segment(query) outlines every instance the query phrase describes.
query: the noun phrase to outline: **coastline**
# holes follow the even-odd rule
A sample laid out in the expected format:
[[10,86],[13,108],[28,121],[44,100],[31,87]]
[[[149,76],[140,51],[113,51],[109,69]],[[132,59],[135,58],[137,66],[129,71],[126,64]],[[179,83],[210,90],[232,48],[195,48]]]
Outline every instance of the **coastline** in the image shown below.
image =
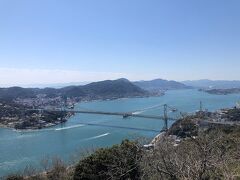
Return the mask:
[[74,114],[69,115],[69,113],[65,118],[64,116],[64,121],[62,122],[58,121],[58,120],[53,123],[47,123],[47,126],[44,126],[40,128],[38,128],[35,126],[24,128],[20,129],[22,128],[16,128],[10,125],[8,125],[0,123],[0,128],[9,129],[16,132],[24,132],[33,131],[37,131],[41,130],[46,129],[57,126],[58,125],[66,123]]
[[0,123],[0,128],[11,129],[15,129],[10,127],[9,127],[6,125]]
[[240,94],[240,88],[233,88],[229,89],[200,89],[198,90],[212,95],[223,95],[227,96],[225,95],[236,94]]
[[[59,122],[57,121],[53,123],[48,123],[48,125],[46,127],[44,126],[40,128],[36,128],[36,126],[29,127],[25,129],[20,129],[13,127],[10,125],[8,125],[0,123],[0,128],[3,128],[12,130],[18,132],[38,131],[44,129],[50,128],[56,126],[60,124],[63,124],[69,120],[74,114],[69,114],[63,119],[65,119],[64,122]],[[166,94],[163,94],[159,95],[155,95],[137,96],[131,96],[115,98],[104,98],[84,100],[77,102],[73,104],[74,107],[79,104],[84,103],[95,102],[108,101],[121,100],[133,98],[142,98],[159,97],[163,96]]]

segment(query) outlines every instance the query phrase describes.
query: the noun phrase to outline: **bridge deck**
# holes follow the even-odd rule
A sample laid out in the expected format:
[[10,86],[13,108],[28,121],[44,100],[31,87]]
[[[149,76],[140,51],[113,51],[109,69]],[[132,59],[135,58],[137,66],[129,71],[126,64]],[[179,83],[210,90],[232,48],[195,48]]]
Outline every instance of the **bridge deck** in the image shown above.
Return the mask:
[[[139,114],[135,114],[131,112],[112,112],[96,111],[80,110],[55,110],[39,109],[35,109],[41,111],[58,112],[65,112],[76,113],[89,114],[93,114],[108,115],[112,115],[126,117],[135,117],[151,119],[160,120],[164,120],[164,117],[162,116],[146,115]],[[168,120],[179,120],[176,118],[172,118],[168,117]]]

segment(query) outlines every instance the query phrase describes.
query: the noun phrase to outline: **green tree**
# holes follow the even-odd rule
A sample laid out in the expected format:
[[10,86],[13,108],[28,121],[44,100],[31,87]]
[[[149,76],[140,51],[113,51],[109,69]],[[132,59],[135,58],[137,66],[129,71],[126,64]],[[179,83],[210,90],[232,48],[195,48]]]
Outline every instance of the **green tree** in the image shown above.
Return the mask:
[[114,179],[139,179],[140,173],[139,162],[141,158],[141,149],[138,143],[132,142],[125,140],[120,145],[116,145],[110,148],[100,149],[88,157],[80,161],[76,167],[74,175],[74,179],[77,180],[83,179],[88,180]]

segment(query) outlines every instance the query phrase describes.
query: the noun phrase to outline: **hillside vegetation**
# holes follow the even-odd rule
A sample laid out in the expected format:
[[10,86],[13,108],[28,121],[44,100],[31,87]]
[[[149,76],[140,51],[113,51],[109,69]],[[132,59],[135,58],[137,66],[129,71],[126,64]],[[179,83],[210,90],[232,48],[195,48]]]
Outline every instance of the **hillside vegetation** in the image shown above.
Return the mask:
[[115,80],[111,81],[112,80],[103,81],[92,83],[82,86],[70,86],[58,89],[50,88],[38,89],[40,88],[24,88],[18,87],[4,88],[0,88],[0,99],[5,100],[12,100],[18,98],[24,99],[25,98],[34,98],[38,95],[40,94],[44,94],[48,97],[59,97],[57,96],[65,97],[74,98],[97,99],[101,99],[129,97],[148,96],[149,94],[148,92],[133,84],[129,81],[126,79],[117,79],[119,80]]

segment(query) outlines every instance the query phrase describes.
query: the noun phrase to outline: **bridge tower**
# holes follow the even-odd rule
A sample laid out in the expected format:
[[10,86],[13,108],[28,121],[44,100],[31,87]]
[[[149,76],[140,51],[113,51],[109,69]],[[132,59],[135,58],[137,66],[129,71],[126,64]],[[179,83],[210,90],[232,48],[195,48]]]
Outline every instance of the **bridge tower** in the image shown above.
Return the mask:
[[201,100],[200,103],[200,112],[203,112],[203,105]]
[[167,111],[168,107],[167,104],[164,104],[164,126],[163,130],[166,131],[168,130],[168,118]]

